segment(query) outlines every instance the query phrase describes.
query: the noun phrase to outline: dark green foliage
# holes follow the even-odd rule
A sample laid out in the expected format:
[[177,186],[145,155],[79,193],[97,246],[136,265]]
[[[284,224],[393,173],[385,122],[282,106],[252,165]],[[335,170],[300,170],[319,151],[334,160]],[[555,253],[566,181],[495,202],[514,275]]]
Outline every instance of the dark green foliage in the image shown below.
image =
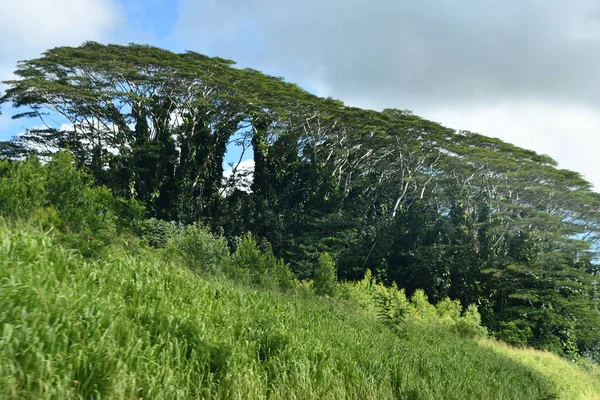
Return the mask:
[[517,346],[523,346],[528,344],[532,337],[533,333],[531,329],[528,324],[523,321],[511,321],[509,322],[504,322],[500,323],[500,329],[495,335],[500,339],[510,344]]
[[71,156],[66,151],[55,154],[47,164],[41,164],[39,160],[33,157],[23,162],[1,161],[0,186],[0,215],[24,221],[33,219],[45,229],[59,228],[63,239],[86,255],[97,253],[114,240],[117,234],[126,232],[143,213],[143,208],[137,201],[117,199],[105,187],[94,187],[92,178],[84,171],[76,167]]
[[393,225],[386,234],[388,254],[386,258],[387,262],[387,278],[402,285],[410,293],[419,288],[424,289],[434,301],[438,301],[449,295],[453,284],[452,260],[449,256],[449,243],[451,233],[447,221],[441,217],[428,204],[416,204],[408,210],[399,214],[396,218]]

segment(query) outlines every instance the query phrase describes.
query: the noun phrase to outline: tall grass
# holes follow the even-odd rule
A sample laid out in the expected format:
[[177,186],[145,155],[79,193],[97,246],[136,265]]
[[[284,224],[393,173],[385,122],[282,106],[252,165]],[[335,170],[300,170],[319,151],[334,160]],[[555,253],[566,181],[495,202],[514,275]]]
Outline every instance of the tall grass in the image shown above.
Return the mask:
[[353,312],[334,300],[305,294],[301,290],[287,295],[253,290],[224,279],[203,279],[186,268],[167,262],[154,250],[139,249],[134,253],[114,245],[96,259],[86,259],[58,245],[53,236],[25,227],[15,229],[0,223],[0,398],[55,399],[90,398],[143,399],[190,399],[207,398],[242,399],[392,399],[550,399],[557,392],[552,382],[534,369],[470,340],[451,335],[444,329],[407,322],[401,334],[395,333],[373,318]]
[[556,388],[558,398],[568,400],[600,400],[600,366],[594,363],[582,361],[578,364],[566,360],[555,354],[530,348],[517,348],[500,341],[487,339],[480,341],[481,345],[493,349],[499,353],[506,355],[515,360],[550,378]]

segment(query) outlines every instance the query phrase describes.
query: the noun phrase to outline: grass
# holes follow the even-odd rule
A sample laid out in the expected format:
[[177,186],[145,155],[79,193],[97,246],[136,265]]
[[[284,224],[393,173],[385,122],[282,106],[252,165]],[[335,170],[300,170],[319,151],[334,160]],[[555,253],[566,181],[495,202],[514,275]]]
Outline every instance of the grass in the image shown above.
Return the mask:
[[550,352],[536,350],[531,348],[516,348],[495,340],[487,339],[479,341],[484,347],[491,348],[500,353],[508,356],[512,359],[550,378],[555,386],[558,398],[568,400],[600,400],[600,366],[592,363],[583,363],[580,365],[566,360]]
[[267,399],[548,399],[568,395],[570,389],[555,381],[555,375],[498,348],[478,345],[475,341],[451,335],[442,328],[426,327],[408,322],[399,336],[376,321],[335,300],[313,296],[302,289],[287,295],[253,290],[224,279],[201,278],[185,268],[166,261],[155,251],[140,249],[134,252],[112,246],[96,260],[83,259],[74,252],[59,246],[52,236],[24,227],[17,229],[0,224],[0,398],[5,399],[107,399]]

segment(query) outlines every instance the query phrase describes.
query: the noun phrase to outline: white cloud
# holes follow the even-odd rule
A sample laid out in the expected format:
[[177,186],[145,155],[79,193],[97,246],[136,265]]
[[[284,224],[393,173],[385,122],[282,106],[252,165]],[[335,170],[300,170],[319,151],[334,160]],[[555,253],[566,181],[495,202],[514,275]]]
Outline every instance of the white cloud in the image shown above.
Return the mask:
[[425,110],[422,114],[426,117],[435,121],[443,121],[446,125],[476,132],[482,132],[488,136],[497,137],[524,148],[533,149],[539,153],[548,155],[559,162],[559,167],[580,172],[589,181],[595,185],[596,189],[600,189],[600,171],[597,167],[598,153],[600,146],[600,112],[585,106],[570,106],[538,102],[517,102],[491,105],[466,107],[466,106],[441,108],[433,110]]
[[[225,184],[229,183],[232,185],[224,187],[224,193],[227,194],[231,192],[235,188],[247,192],[251,192],[251,186],[253,178],[254,164],[254,159],[248,159],[241,162],[237,166],[227,168],[223,174],[223,181]],[[235,174],[232,178],[233,170],[235,168]]]
[[591,0],[584,0],[567,4],[559,0],[459,0],[455,1],[423,0],[381,0],[377,1],[349,0],[341,3],[337,0],[252,0],[204,1],[182,0],[179,28],[188,45],[216,49],[222,56],[253,64],[257,68],[279,68],[310,83],[322,81],[327,83],[333,94],[344,99],[372,98],[375,103],[408,108],[438,103],[478,102],[482,99],[504,100],[515,96],[563,99],[567,96],[600,103],[596,89],[600,84],[600,35],[599,4]]
[[561,0],[462,0],[450,1],[428,0],[349,0],[342,2],[335,0],[208,0],[202,1],[182,0],[178,27],[180,37],[191,49],[229,58],[317,90],[318,94],[342,99],[348,104],[377,109],[387,107],[413,110],[417,114],[433,119],[453,128],[465,129],[500,138],[554,157],[564,167],[583,173],[600,189],[600,175],[596,165],[600,119],[600,3],[594,0],[584,0],[567,3]]
[[[112,39],[112,35],[122,23],[121,12],[116,0],[3,0],[0,9],[0,74],[0,81],[12,79],[18,61],[37,57],[46,50],[58,46],[76,46],[81,44],[85,41],[104,41]],[[32,123],[10,121],[11,110],[9,105],[4,105],[1,110],[0,121],[0,140],[8,139]],[[0,85],[0,92],[5,89],[4,85]]]
[[[254,170],[254,160],[252,159],[248,159],[240,162],[236,169],[237,170],[236,175],[240,174],[241,173],[245,173],[250,172]],[[237,167],[234,164],[234,167],[229,167],[225,170],[223,174],[224,178],[229,178],[233,172],[233,168]]]
[[6,78],[7,74],[14,69],[16,62],[23,59],[35,57],[48,48],[65,45],[78,45],[87,40],[103,40],[109,38],[111,33],[120,23],[120,10],[115,0],[4,0],[2,4],[0,15],[0,35],[3,39],[0,43],[0,79]]

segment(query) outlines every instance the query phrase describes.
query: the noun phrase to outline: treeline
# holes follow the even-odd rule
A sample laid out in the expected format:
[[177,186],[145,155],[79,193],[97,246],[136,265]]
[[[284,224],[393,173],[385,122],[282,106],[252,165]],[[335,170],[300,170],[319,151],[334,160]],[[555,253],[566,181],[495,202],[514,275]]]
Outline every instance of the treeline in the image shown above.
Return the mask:
[[314,279],[300,282],[282,259],[275,256],[268,242],[258,243],[250,232],[237,239],[232,250],[225,237],[211,232],[209,227],[198,224],[185,225],[170,221],[143,218],[144,207],[139,201],[117,198],[105,187],[95,186],[92,178],[86,170],[76,167],[72,155],[65,151],[59,151],[43,164],[35,156],[19,163],[0,159],[0,230],[44,237],[73,255],[81,262],[110,262],[115,255],[152,260],[162,267],[169,264],[183,267],[212,281],[231,280],[240,286],[302,299],[315,299],[314,295],[339,300],[348,308],[373,320],[377,319],[397,333],[403,334],[408,324],[415,323],[427,326],[466,338],[485,337],[488,331],[481,325],[481,318],[475,305],[469,305],[464,311],[458,300],[443,299],[433,306],[422,289],[416,290],[410,298],[395,283],[388,287],[374,280],[370,270],[366,271],[364,279],[354,282],[338,282],[335,263],[328,252],[321,253],[315,265]]
[[[77,230],[103,216],[128,213],[136,223],[158,247],[169,237],[169,227],[188,226],[199,223],[224,236],[232,249],[247,231],[259,240],[257,246],[272,252],[274,260],[283,259],[299,279],[314,279],[319,256],[328,251],[335,261],[339,280],[360,280],[369,269],[379,282],[404,288],[409,297],[420,287],[434,303],[447,297],[478,306],[484,323],[495,335],[514,344],[527,344],[573,357],[588,356],[600,362],[600,317],[596,289],[598,281],[597,248],[600,219],[600,197],[578,173],[557,168],[553,159],[479,134],[455,131],[401,110],[370,111],[349,107],[336,100],[316,97],[294,85],[254,70],[234,68],[231,61],[190,52],[178,54],[152,47],[136,45],[122,46],[87,43],[77,48],[61,47],[47,51],[41,58],[21,62],[0,101],[17,107],[17,118],[35,118],[40,124],[1,146],[3,157],[16,161],[34,153],[43,161],[59,150],[68,150],[97,186],[116,198],[110,211],[89,210],[90,215],[72,217],[67,207],[63,213]],[[254,158],[254,169],[250,178],[235,163],[228,177],[224,177],[224,154],[235,145]],[[242,183],[250,179],[250,190],[243,190]]]

